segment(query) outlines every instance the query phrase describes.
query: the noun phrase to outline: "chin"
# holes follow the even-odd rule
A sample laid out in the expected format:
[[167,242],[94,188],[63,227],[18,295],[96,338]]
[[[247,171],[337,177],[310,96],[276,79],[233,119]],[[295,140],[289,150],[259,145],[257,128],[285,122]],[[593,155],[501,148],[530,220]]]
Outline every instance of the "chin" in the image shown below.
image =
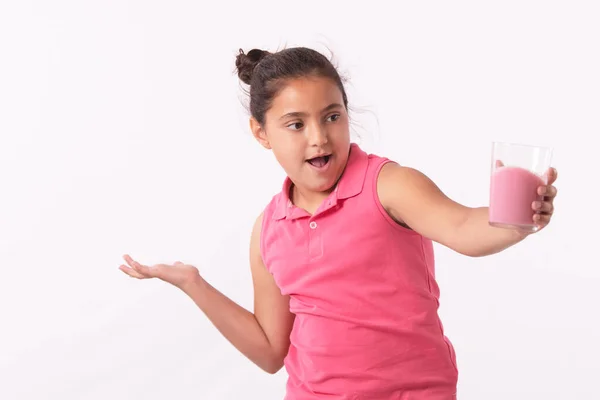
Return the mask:
[[315,178],[310,179],[307,183],[307,187],[314,192],[327,192],[332,191],[335,187],[338,180],[337,175],[331,174],[330,176]]
[[335,188],[335,182],[331,182],[333,183],[321,184],[314,185],[309,189],[313,192],[318,193],[332,192]]

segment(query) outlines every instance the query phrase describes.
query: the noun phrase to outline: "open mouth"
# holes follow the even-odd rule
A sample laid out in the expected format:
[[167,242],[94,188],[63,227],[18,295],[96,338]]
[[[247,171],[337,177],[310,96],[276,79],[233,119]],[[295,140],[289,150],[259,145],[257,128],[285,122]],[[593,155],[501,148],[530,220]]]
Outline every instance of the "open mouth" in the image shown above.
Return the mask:
[[329,162],[331,155],[327,155],[323,156],[317,157],[310,159],[306,161],[313,166],[317,168],[322,168],[326,166]]

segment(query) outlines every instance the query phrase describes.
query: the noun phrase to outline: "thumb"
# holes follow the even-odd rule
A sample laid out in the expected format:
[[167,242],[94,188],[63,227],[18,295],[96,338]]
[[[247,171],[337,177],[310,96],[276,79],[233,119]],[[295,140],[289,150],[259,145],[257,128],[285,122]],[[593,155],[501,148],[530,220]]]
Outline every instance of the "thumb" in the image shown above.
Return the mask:
[[553,184],[557,179],[557,176],[558,174],[556,169],[552,167],[550,167],[547,171],[545,175],[546,175],[547,183],[549,185]]

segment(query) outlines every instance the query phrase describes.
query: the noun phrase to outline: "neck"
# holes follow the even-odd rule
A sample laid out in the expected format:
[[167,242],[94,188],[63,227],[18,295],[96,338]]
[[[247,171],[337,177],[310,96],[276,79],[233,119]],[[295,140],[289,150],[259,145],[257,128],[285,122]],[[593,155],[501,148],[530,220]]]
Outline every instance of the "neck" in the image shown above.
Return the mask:
[[311,214],[314,214],[323,201],[327,198],[334,189],[334,188],[322,192],[318,192],[308,191],[297,186],[293,184],[291,184],[289,196],[293,204],[300,208],[304,209]]

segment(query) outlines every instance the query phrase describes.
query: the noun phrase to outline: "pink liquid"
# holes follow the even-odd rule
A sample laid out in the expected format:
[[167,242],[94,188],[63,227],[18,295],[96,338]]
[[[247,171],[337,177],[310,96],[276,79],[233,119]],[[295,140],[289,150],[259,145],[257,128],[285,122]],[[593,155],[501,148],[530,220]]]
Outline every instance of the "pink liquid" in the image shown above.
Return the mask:
[[490,223],[503,225],[524,226],[534,226],[533,216],[535,212],[532,207],[532,203],[542,197],[537,194],[537,189],[545,184],[542,178],[525,169],[516,167],[501,167],[493,173],[491,180],[490,200],[489,215]]

